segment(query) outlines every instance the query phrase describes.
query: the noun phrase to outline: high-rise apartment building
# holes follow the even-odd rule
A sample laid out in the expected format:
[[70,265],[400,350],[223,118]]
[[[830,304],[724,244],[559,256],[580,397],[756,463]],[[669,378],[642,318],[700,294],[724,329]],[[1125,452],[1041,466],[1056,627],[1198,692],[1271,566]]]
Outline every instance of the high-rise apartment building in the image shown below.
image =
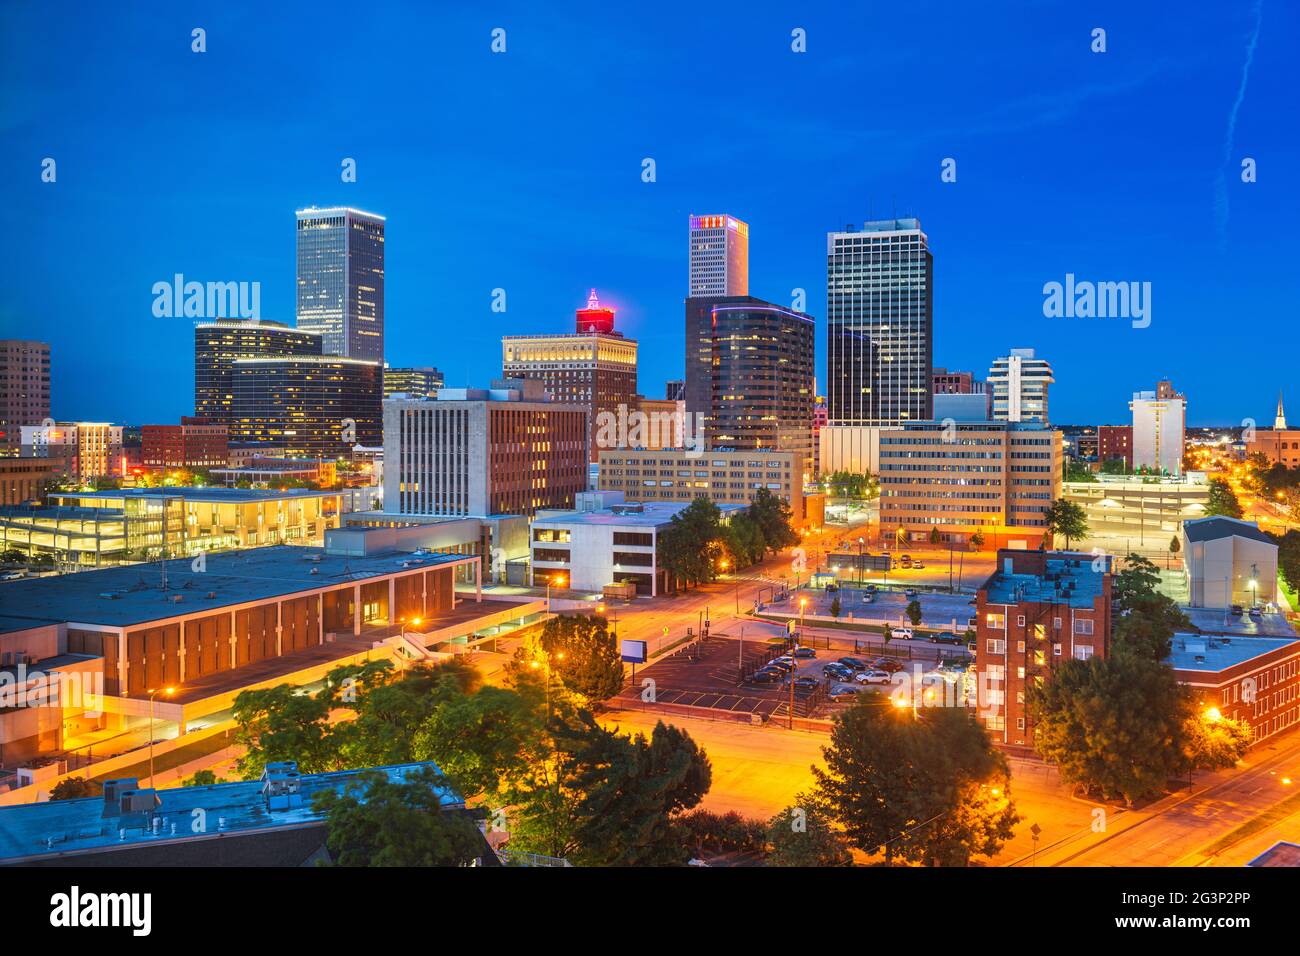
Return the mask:
[[383,389],[384,399],[396,394],[404,394],[419,398],[435,398],[437,390],[444,386],[444,374],[434,367],[391,368],[386,366],[383,370]]
[[381,441],[382,366],[377,362],[326,355],[320,356],[263,357],[238,359],[234,364],[232,379],[232,413],[229,429],[230,440],[239,443],[262,442],[284,448],[293,457],[330,458],[350,455],[354,445],[374,446]]
[[481,516],[520,514],[533,517],[539,509],[571,509],[576,495],[588,487],[587,412],[584,406],[549,401],[541,382],[525,380],[494,381],[492,389],[442,389],[435,400],[395,398],[384,402],[384,503],[387,511],[410,515]]
[[296,329],[279,322],[252,320],[226,319],[201,323],[195,326],[195,376],[194,397],[195,416],[220,424],[231,424],[233,420],[233,375],[235,362],[241,359],[304,356],[321,356],[322,340],[319,334]]
[[525,379],[540,382],[553,400],[561,404],[581,406],[589,411],[589,461],[596,461],[600,443],[618,447],[617,422],[637,410],[637,341],[625,337],[614,329],[614,310],[600,307],[593,289],[586,309],[578,309],[575,325],[580,331],[570,334],[547,334],[503,337],[503,376],[508,379]]
[[691,215],[689,221],[689,276],[688,297],[714,296],[748,296],[748,224],[728,215]]
[[21,426],[40,424],[50,417],[50,345],[33,340],[0,340],[0,455],[17,455],[21,444]]
[[988,384],[992,391],[992,418],[999,421],[1048,423],[1048,386],[1054,382],[1051,366],[1047,361],[1036,357],[1034,349],[1012,349],[1009,355],[997,358],[990,369]]
[[928,420],[932,414],[933,258],[928,247],[928,239],[917,218],[867,221],[860,232],[853,227],[827,235],[827,392],[829,421],[832,425],[889,426],[912,420]]
[[384,263],[385,217],[346,207],[312,208],[297,211],[297,328],[321,334],[324,354],[382,363],[384,355]]
[[1133,441],[1133,467],[1177,476],[1182,474],[1184,446],[1185,401],[1181,398],[1160,398],[1154,390],[1134,393],[1130,406],[1133,417],[1132,431]]
[[936,528],[944,542],[966,542],[978,531],[993,547],[1018,540],[1028,547],[1037,547],[1046,533],[1045,512],[1061,494],[1063,461],[1061,433],[1036,424],[1001,422],[949,422],[913,422],[879,434],[880,525],[883,536],[899,541],[926,541]]

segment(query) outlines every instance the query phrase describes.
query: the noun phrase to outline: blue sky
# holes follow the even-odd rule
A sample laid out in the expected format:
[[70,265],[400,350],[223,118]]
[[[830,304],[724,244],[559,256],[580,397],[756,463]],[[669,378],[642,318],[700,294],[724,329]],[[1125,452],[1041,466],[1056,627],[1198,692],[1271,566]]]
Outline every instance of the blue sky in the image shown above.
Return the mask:
[[[568,329],[590,286],[619,308],[620,328],[641,341],[641,391],[659,397],[665,379],[681,375],[688,214],[729,212],[751,223],[751,293],[784,303],[801,287],[824,333],[826,231],[873,217],[919,216],[935,254],[935,364],[982,372],[1010,347],[1034,347],[1056,367],[1051,416],[1056,423],[1125,421],[1130,394],[1168,376],[1189,395],[1193,425],[1268,418],[1293,366],[1297,333],[1300,124],[1295,119],[1300,8],[1274,1],[1212,4],[1051,3],[733,4],[476,4],[468,12],[386,2],[72,4],[8,2],[0,13],[0,154],[5,280],[0,289],[0,335],[51,341],[56,417],[169,422],[192,410],[192,322],[153,317],[151,286],[179,272],[192,279],[260,281],[263,318],[294,320],[294,209],[342,202],[387,215],[387,357],[392,365],[436,364],[453,384],[483,384],[500,370],[500,335]],[[1151,282],[1153,322],[1043,317],[1043,284],[1069,273],[1086,280]],[[1258,182],[1240,182],[1242,158],[1257,160]],[[190,52],[192,28],[207,30],[207,53]],[[357,183],[340,182],[342,158],[357,160]],[[940,182],[941,161],[957,159],[957,182]],[[1106,29],[1106,53],[1090,52],[1092,28]],[[507,290],[507,313],[491,312],[492,289]],[[489,50],[494,27],[506,29],[506,54]],[[57,182],[41,183],[43,158],[56,158]],[[791,52],[792,29],[806,30],[807,53]],[[656,160],[657,182],[641,182],[642,158]],[[1259,25],[1243,93],[1243,68]]]

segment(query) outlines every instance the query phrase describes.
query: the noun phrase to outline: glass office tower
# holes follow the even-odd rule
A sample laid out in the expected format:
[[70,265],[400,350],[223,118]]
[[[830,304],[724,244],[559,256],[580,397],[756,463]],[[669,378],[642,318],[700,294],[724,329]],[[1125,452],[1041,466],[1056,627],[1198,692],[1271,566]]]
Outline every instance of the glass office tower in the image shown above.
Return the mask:
[[884,426],[931,418],[933,263],[926,236],[916,218],[865,222],[861,231],[852,228],[827,234],[828,416],[832,424]]
[[345,207],[311,208],[297,211],[297,328],[322,335],[325,354],[382,362],[384,353],[384,217]]
[[196,416],[229,425],[233,420],[233,374],[235,362],[247,358],[322,355],[321,335],[296,329],[281,323],[263,320],[219,319],[197,325],[195,329],[195,348],[194,407]]

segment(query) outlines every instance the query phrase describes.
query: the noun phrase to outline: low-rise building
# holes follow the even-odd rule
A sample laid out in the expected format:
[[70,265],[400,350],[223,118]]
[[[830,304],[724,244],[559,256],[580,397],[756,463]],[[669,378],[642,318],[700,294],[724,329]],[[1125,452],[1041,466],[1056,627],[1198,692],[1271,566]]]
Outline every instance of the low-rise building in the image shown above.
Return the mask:
[[1277,543],[1254,522],[1220,516],[1185,521],[1182,528],[1181,553],[1187,577],[1189,604],[1194,607],[1225,608],[1235,604],[1246,606],[1273,603],[1277,598]]
[[1300,637],[1266,637],[1197,633],[1175,634],[1168,662],[1174,669],[1179,681],[1192,689],[1203,717],[1211,721],[1222,717],[1246,722],[1251,728],[1254,743],[1295,725],[1300,719]]
[[601,452],[599,460],[599,489],[605,491],[620,492],[627,501],[688,503],[696,497],[704,497],[721,506],[731,504],[748,505],[759,489],[766,489],[789,505],[795,528],[821,524],[821,511],[805,499],[800,453],[789,451],[717,449],[706,451],[692,449],[615,449]]
[[228,457],[227,425],[207,419],[183,416],[179,425],[144,425],[141,429],[141,467],[151,471],[164,471],[176,469],[207,469],[226,466]]
[[124,463],[122,458],[123,438],[123,426],[91,422],[59,422],[48,424],[22,427],[22,456],[47,459],[54,464],[57,478],[70,482],[86,482],[105,476],[124,476]]
[[13,505],[40,501],[53,480],[56,472],[55,465],[46,459],[10,457],[0,457],[0,505]]
[[1151,478],[1098,474],[1095,481],[1064,481],[1061,496],[1084,509],[1090,536],[1124,537],[1140,548],[1150,542],[1165,549],[1172,537],[1180,533],[1183,522],[1204,516],[1209,500],[1209,486],[1205,473],[1189,472],[1180,478]]

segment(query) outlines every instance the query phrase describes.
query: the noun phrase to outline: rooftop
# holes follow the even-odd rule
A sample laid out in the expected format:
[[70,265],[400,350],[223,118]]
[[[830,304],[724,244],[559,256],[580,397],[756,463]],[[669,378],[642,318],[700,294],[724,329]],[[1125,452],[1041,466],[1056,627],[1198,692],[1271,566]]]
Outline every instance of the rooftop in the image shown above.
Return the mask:
[[1257,867],[1300,867],[1300,844],[1284,841],[1280,841],[1258,856],[1248,862],[1246,866]]
[[1300,639],[1293,635],[1289,638],[1255,637],[1209,634],[1178,633],[1174,636],[1168,661],[1175,669],[1213,673],[1222,671],[1289,645],[1295,645],[1296,650],[1300,651]]
[[140,488],[87,492],[51,492],[49,498],[57,499],[101,500],[105,501],[179,498],[185,501],[235,504],[317,497],[335,495],[340,492],[305,489],[294,489],[283,491],[268,489],[240,489],[212,486],[199,487],[179,486],[159,488]]
[[1184,533],[1190,542],[1202,542],[1236,536],[1271,544],[1277,543],[1268,535],[1259,529],[1257,523],[1223,516],[1214,516],[1184,522]]
[[[319,823],[324,817],[312,808],[314,794],[328,790],[342,791],[370,769],[297,776],[298,806],[270,810],[261,780],[155,790],[159,804],[153,812],[121,814],[101,796],[0,808],[0,861],[13,862],[22,858],[51,856],[110,848],[124,848],[175,841],[212,838],[242,832],[248,833],[268,828]],[[402,782],[424,767],[440,772],[434,763],[412,763],[373,768],[393,782]],[[464,800],[448,785],[437,788],[438,800],[443,807],[460,808]],[[192,822],[204,818],[207,832],[194,835]],[[153,819],[160,820],[155,831]]]
[[[534,525],[571,525],[578,524],[598,526],[652,528],[669,524],[676,515],[691,505],[691,501],[630,503],[591,511],[541,512],[534,521]],[[746,509],[747,505],[719,503],[718,507],[724,519]]]
[[984,585],[990,603],[1011,604],[1025,602],[1052,603],[1081,608],[1091,608],[1096,598],[1102,595],[1105,570],[1094,570],[1093,555],[1083,554],[1077,555],[1061,552],[1059,557],[1046,557],[1044,574],[1022,573],[1009,573],[1004,570],[996,571]]
[[1270,637],[1295,638],[1295,632],[1282,613],[1275,611],[1263,611],[1258,619],[1246,615],[1234,616],[1225,608],[1204,608],[1183,606],[1179,609],[1187,616],[1195,628],[1204,633],[1243,637]]
[[153,562],[0,583],[0,619],[30,619],[33,627],[53,620],[116,627],[124,627],[234,605],[266,600],[391,574],[418,565],[430,567],[469,559],[459,555],[392,552],[363,557],[328,553],[324,548],[284,545],[206,554],[202,571],[196,571],[190,557],[166,561],[167,591],[161,589],[163,562]]

